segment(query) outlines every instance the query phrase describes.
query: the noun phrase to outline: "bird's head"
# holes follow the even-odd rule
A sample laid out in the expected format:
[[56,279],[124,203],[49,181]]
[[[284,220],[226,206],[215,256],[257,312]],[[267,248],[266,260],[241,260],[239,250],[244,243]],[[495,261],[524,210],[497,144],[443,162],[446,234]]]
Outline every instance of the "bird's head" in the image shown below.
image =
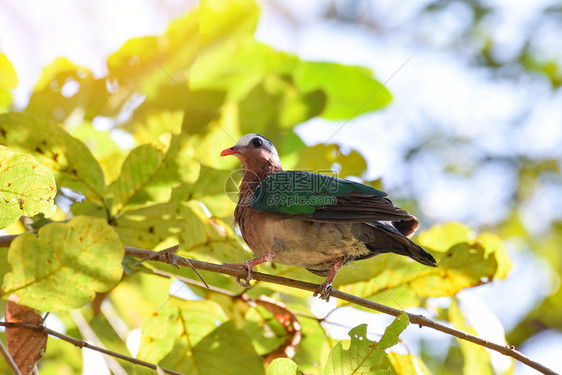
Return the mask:
[[277,151],[270,140],[260,134],[250,133],[241,137],[235,145],[222,151],[220,155],[222,156],[233,155],[237,157],[242,164],[243,168],[255,171],[266,169],[281,170],[280,160]]

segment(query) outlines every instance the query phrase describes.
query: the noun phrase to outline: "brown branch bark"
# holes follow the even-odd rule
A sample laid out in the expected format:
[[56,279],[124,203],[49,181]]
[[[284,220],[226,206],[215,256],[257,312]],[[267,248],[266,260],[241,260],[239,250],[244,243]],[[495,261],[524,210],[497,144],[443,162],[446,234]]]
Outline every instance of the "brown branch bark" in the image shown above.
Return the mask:
[[[420,327],[425,326],[490,349],[512,358],[546,375],[558,375],[556,372],[522,354],[522,353],[509,346],[497,344],[437,322],[422,315],[407,313],[411,323]],[[227,266],[190,259],[179,256],[170,251],[162,251],[155,255],[154,251],[129,247],[125,247],[125,254],[140,259],[148,259],[175,265],[181,265],[201,270],[224,274],[240,278],[246,278],[247,274],[246,270],[231,268]],[[332,297],[336,298],[393,316],[398,316],[402,311],[333,289],[331,293]],[[253,279],[257,281],[263,281],[314,292],[319,289],[319,285],[278,276],[254,272]],[[65,337],[70,342],[78,346],[100,351],[103,353],[154,369],[155,365],[90,345],[85,342],[69,337],[40,326],[47,333],[60,338]],[[8,246],[15,236],[0,236],[0,246]],[[171,374],[178,374],[170,370],[165,371]],[[0,325],[8,325],[0,321]],[[36,325],[30,328],[38,329]]]
[[[97,351],[110,356],[121,359],[134,364],[146,367],[151,369],[156,370],[157,366],[151,363],[127,356],[93,345],[81,340],[71,337],[50,329],[42,325],[26,323],[18,323],[0,322],[0,326],[8,327],[22,327],[39,331],[58,338],[81,348],[86,348]],[[166,373],[174,375],[183,375],[180,373],[169,369],[161,368]]]
[[[79,310],[72,310],[68,312],[70,316],[76,325],[79,331],[82,338],[88,342],[92,343],[98,347],[106,349],[101,341],[87,321],[84,317]],[[110,356],[102,356],[110,372],[115,375],[127,375],[127,373],[114,357]]]
[[[526,365],[544,374],[551,375],[557,375],[557,373],[543,365],[533,360],[511,347],[504,345],[497,344],[437,322],[430,319],[422,315],[407,313],[411,323],[417,325],[421,328],[423,326],[431,328],[490,349],[513,358]],[[227,266],[190,259],[188,260],[175,254],[168,255],[162,254],[161,256],[152,258],[151,260],[169,263],[193,267],[201,270],[225,274],[244,279],[247,275],[247,270],[231,268]],[[393,316],[398,316],[402,311],[334,289],[330,293],[331,297],[336,298]],[[320,285],[272,275],[257,272],[253,272],[253,280],[268,282],[313,292],[317,291]],[[153,256],[153,251],[129,247],[125,247],[125,253],[130,256],[142,259],[146,257]]]

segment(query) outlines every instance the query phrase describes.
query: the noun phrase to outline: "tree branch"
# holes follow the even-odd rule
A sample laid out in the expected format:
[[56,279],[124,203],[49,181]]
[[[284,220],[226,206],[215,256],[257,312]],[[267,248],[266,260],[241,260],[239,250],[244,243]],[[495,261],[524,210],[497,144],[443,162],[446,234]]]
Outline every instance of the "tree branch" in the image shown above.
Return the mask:
[[[8,328],[13,327],[21,327],[36,330],[58,338],[81,348],[86,348],[97,351],[110,356],[121,359],[134,364],[143,366],[151,369],[156,370],[157,366],[151,363],[127,356],[90,344],[86,342],[66,335],[50,329],[42,325],[19,322],[0,322],[0,325]],[[169,369],[161,368],[166,373],[174,375],[183,375],[183,374]]]
[[[422,315],[407,313],[411,323],[420,327],[425,326],[490,349],[513,358],[526,365],[544,374],[551,375],[557,375],[557,373],[526,356],[512,347],[497,344],[459,330],[432,320]],[[201,270],[224,274],[240,278],[246,278],[247,274],[247,270],[231,268],[227,266],[190,259],[184,258],[174,254],[163,254],[155,258],[153,251],[129,247],[125,247],[125,254],[140,259],[147,257],[153,257],[151,260],[191,267]],[[362,298],[333,289],[330,294],[333,297],[377,311],[393,316],[397,316],[403,311]],[[320,285],[272,275],[257,272],[253,272],[253,279],[257,281],[262,281],[304,290],[313,292],[317,291]]]
[[[512,347],[497,344],[437,322],[422,315],[407,313],[411,323],[421,327],[425,326],[490,349],[513,358],[526,365],[546,375],[558,375],[554,371],[524,355]],[[179,256],[170,251],[161,251],[155,255],[154,251],[125,246],[125,254],[140,259],[150,258],[149,259],[174,265],[181,265],[201,270],[224,274],[240,278],[247,278],[247,270],[231,268],[227,266],[190,259]],[[333,297],[393,316],[397,316],[403,311],[362,298],[333,289],[330,294]],[[278,276],[254,272],[253,279],[257,281],[262,281],[314,292],[318,290],[319,285]],[[90,345],[84,342],[61,334],[41,326],[48,333],[81,347],[85,347],[150,368],[156,369],[155,365]],[[16,236],[0,236],[0,246],[8,246]],[[171,374],[178,374],[170,370],[164,370]],[[17,323],[0,323],[0,325],[15,324]],[[37,329],[37,326],[28,327]]]
[[22,375],[22,374],[14,360],[10,354],[8,350],[1,340],[0,341],[0,352],[4,358],[6,362],[12,371],[13,375]]
[[8,247],[15,238],[19,236],[20,235],[3,235],[5,236],[0,236],[0,247]]
[[[103,344],[99,338],[95,333],[79,310],[72,310],[68,312],[70,316],[76,325],[79,331],[81,336],[85,341],[90,342],[101,348],[106,349]],[[111,356],[104,356],[102,357],[106,364],[110,372],[115,375],[126,375],[127,373],[124,368],[120,365],[116,359]]]

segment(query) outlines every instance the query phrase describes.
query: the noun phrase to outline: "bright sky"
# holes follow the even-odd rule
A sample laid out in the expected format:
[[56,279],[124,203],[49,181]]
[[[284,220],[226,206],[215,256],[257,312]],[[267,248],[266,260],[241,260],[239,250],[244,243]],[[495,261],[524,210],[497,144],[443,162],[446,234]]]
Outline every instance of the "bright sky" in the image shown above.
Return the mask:
[[[333,23],[311,15],[318,14],[319,1],[307,2],[308,15],[302,15],[301,1],[292,0],[284,3],[296,21],[290,24],[276,13],[265,11],[257,37],[281,49],[294,52],[306,59],[334,61],[371,67],[380,81],[385,82],[394,96],[394,102],[387,110],[351,120],[333,139],[358,149],[368,158],[371,177],[382,177],[386,192],[400,190],[400,185],[411,182],[425,214],[437,221],[458,220],[474,225],[497,222],[506,214],[507,204],[517,179],[512,171],[498,164],[487,165],[469,180],[441,175],[442,165],[430,155],[421,158],[419,165],[405,172],[413,176],[406,179],[396,173],[395,165],[401,161],[402,150],[436,131],[442,134],[442,142],[446,144],[448,138],[473,139],[485,152],[504,155],[519,153],[562,158],[562,110],[560,94],[553,96],[546,81],[491,80],[485,69],[467,66],[462,59],[439,47],[446,37],[453,38],[467,12],[454,6],[437,29],[432,23],[420,28],[430,43],[419,43],[409,30],[404,31],[393,24],[415,24],[407,22],[410,7],[423,6],[423,2],[375,2],[371,10],[390,20],[389,32],[375,34],[361,26],[334,27]],[[463,292],[460,296],[468,313],[481,335],[487,335],[502,329],[491,316],[497,316],[506,329],[512,328],[535,304],[557,287],[557,277],[551,279],[548,267],[525,252],[524,244],[512,244],[513,270],[505,281]],[[507,55],[518,47],[516,33],[535,17],[543,2],[519,1],[521,7],[504,4],[506,20],[493,26],[502,41],[498,53]],[[553,369],[562,371],[562,365],[556,355],[562,345],[562,334],[552,332],[536,338],[522,348],[524,353],[539,355],[542,361]],[[534,204],[525,214],[530,223],[547,222],[543,217],[554,218],[562,214],[562,202],[559,190],[553,188],[548,194],[537,194]],[[324,142],[341,124],[315,119],[299,127],[299,134],[310,144]],[[471,167],[471,163],[478,163],[478,157],[461,149],[450,153]],[[375,332],[380,331],[381,320],[361,314],[357,321],[369,321]],[[514,127],[513,123],[522,110],[530,110],[530,114],[523,126]],[[433,340],[439,349],[447,340],[423,330],[423,338]],[[516,374],[530,374],[535,372],[518,364]],[[496,356],[496,365],[501,368],[507,364],[501,356]],[[351,324],[348,313],[342,311],[337,314]],[[343,338],[348,331],[341,329],[339,335]],[[537,107],[528,108],[528,103],[536,103]],[[427,128],[427,123],[432,123],[433,128]],[[545,229],[535,225],[537,231]],[[512,298],[516,290],[518,298]]]
[[[438,130],[446,144],[448,137],[471,139],[488,152],[526,152],[532,155],[554,155],[562,159],[562,119],[561,92],[553,98],[544,82],[491,81],[485,70],[465,65],[461,59],[440,48],[448,39],[455,36],[463,22],[467,22],[467,11],[462,4],[455,4],[442,16],[440,29],[435,28],[433,22],[419,20],[417,33],[430,43],[421,44],[403,28],[414,10],[424,4],[418,1],[404,1],[398,6],[391,0],[373,2],[368,10],[384,16],[391,32],[378,34],[357,25],[337,26],[320,18],[321,0],[281,2],[290,18],[283,17],[267,6],[256,37],[280,49],[295,52],[305,59],[334,61],[371,67],[378,79],[387,83],[396,100],[387,110],[353,119],[333,139],[337,142],[359,149],[369,161],[369,177],[382,177],[387,191],[400,194],[405,184],[413,179],[417,184],[407,184],[419,198],[425,216],[434,221],[460,220],[474,225],[497,222],[505,213],[505,205],[516,177],[500,165],[490,165],[470,180],[441,176],[441,165],[429,155],[422,156],[416,168],[406,171],[408,178],[396,172],[402,150]],[[90,67],[95,73],[104,74],[106,57],[130,37],[161,33],[170,20],[183,13],[195,1],[173,0],[108,0],[88,1],[0,0],[0,48],[14,64],[21,84],[16,93],[17,103],[22,107],[42,68],[57,56],[65,56],[76,63]],[[493,312],[508,330],[552,287],[549,277],[535,277],[549,272],[541,263],[527,256],[513,245],[515,269],[505,282],[463,293],[463,299],[473,301],[479,317]],[[530,22],[545,1],[517,1],[517,7],[504,0],[505,18],[495,23],[492,28],[503,42],[496,53],[506,57],[517,48],[519,28]],[[562,365],[554,353],[562,352],[562,335],[544,333],[523,347],[523,352],[535,355],[547,365],[562,372]],[[550,218],[561,217],[562,202],[559,192],[546,189],[525,213],[528,222],[538,222],[539,214]],[[341,124],[315,119],[299,127],[298,132],[310,145],[325,141]],[[516,129],[511,127],[518,110],[530,101],[542,97],[524,124]],[[352,326],[366,320],[371,321],[370,331],[379,332],[383,320],[359,313],[342,319]],[[455,155],[470,167],[478,157],[459,150]],[[545,30],[543,47],[549,50],[559,42]],[[445,338],[423,331],[424,338],[434,340],[438,348]],[[429,129],[419,123],[421,118],[431,121],[436,128]],[[347,330],[332,329],[336,337],[347,337]],[[533,373],[524,366],[518,366],[517,375]],[[508,298],[513,290],[519,290],[520,299]],[[481,330],[497,329],[496,324]]]

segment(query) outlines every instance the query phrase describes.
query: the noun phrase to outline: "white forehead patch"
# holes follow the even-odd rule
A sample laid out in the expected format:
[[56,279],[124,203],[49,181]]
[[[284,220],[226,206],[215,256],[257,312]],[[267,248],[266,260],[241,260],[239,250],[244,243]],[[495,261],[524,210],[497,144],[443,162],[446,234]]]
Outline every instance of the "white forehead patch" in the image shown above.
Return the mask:
[[266,145],[271,145],[271,142],[264,137],[256,133],[251,133],[243,136],[239,139],[236,145],[239,146],[244,146],[242,147],[248,146],[251,141],[252,140],[256,137],[261,139],[263,143],[268,144]]
[[276,149],[270,140],[259,134],[255,133],[251,133],[245,135],[240,138],[236,144],[238,146],[245,147],[249,145],[251,141],[255,138],[257,138],[261,139],[265,148],[271,151],[278,159],[278,154]]

